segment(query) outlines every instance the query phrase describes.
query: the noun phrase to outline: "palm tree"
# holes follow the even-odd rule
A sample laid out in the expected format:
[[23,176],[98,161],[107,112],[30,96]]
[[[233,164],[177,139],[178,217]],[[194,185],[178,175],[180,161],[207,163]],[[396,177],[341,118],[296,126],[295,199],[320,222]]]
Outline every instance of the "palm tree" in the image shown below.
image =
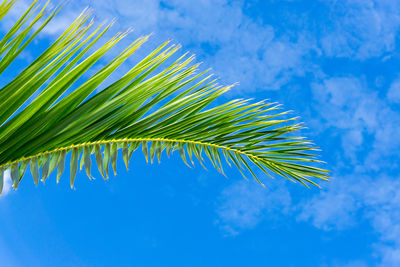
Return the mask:
[[[108,51],[119,43],[129,32],[118,33],[93,52],[88,52],[109,29],[111,25],[93,26],[90,11],[85,10],[46,50],[0,90],[0,193],[3,186],[3,172],[10,169],[14,189],[16,190],[29,165],[36,186],[40,178],[44,182],[57,167],[57,183],[63,173],[67,154],[71,151],[70,162],[70,183],[72,188],[79,167],[85,166],[86,174],[91,177],[92,154],[103,178],[108,179],[110,162],[115,174],[118,150],[122,148],[122,156],[127,168],[133,152],[140,147],[147,161],[159,160],[164,150],[168,155],[176,149],[187,166],[193,163],[194,157],[203,165],[203,157],[207,158],[218,171],[223,173],[223,161],[235,167],[245,176],[249,173],[259,182],[255,169],[259,169],[268,176],[281,176],[300,183],[317,185],[311,178],[328,180],[328,171],[310,165],[318,161],[312,151],[316,150],[313,144],[301,137],[292,134],[303,126],[292,121],[297,118],[285,118],[286,112],[277,112],[279,105],[265,101],[253,103],[249,100],[237,99],[218,106],[214,101],[233,86],[221,86],[205,71],[197,73],[199,64],[193,64],[193,56],[183,55],[170,64],[165,63],[180,49],[168,41],[162,44],[140,61],[120,78],[97,93],[96,89],[150,37],[141,36],[87,80],[84,75]],[[54,17],[62,7],[48,8],[49,1],[42,8],[35,1],[0,40],[0,75],[4,72],[17,57]],[[0,6],[0,20],[14,7],[15,0],[4,0]],[[77,84],[78,79],[84,79],[83,83]]]

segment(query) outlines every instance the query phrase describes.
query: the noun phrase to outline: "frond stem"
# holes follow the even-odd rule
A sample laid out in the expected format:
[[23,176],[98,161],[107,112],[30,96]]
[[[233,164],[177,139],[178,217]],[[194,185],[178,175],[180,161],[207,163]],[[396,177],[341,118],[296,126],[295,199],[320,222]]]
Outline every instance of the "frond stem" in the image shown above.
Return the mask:
[[195,141],[191,140],[170,139],[162,138],[126,138],[122,139],[100,140],[99,141],[87,142],[79,144],[67,146],[68,147],[63,147],[48,151],[43,152],[27,157],[23,157],[18,159],[14,161],[8,162],[0,165],[0,169],[7,166],[37,157],[48,154],[51,154],[57,152],[62,151],[93,145],[104,145],[108,143],[112,143],[135,142],[154,142],[158,141],[165,142],[173,142],[200,145],[218,148],[222,149],[236,153],[259,160],[265,160],[264,158],[260,158],[256,156],[249,153],[244,152],[240,150],[228,147],[206,142]]

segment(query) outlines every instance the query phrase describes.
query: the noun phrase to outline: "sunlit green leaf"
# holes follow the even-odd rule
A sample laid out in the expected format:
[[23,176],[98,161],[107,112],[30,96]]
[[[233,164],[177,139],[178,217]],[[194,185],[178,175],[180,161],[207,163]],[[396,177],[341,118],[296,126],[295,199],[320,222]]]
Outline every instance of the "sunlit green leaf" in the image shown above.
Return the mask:
[[27,168],[30,162],[30,159],[29,159],[22,161],[19,168],[19,179],[20,181],[25,174]]
[[57,183],[59,183],[59,181],[63,172],[65,167],[65,163],[67,151],[65,150],[64,149],[61,153],[57,166]]
[[148,162],[148,158],[149,154],[148,149],[147,142],[142,142],[142,151],[145,157],[147,164]]
[[[106,40],[112,24],[95,26],[90,11],[84,10],[43,52],[0,88],[0,174],[10,168],[13,187],[17,188],[29,163],[34,183],[38,184],[41,169],[43,182],[57,168],[57,184],[64,170],[67,155],[71,150],[70,181],[72,189],[78,170],[85,166],[85,172],[91,179],[91,154],[95,154],[97,166],[104,179],[108,179],[110,162],[116,176],[118,149],[122,149],[122,157],[127,168],[133,152],[141,145],[146,162],[153,161],[156,155],[160,163],[164,150],[168,157],[177,149],[184,163],[189,166],[187,155],[194,166],[194,156],[205,169],[209,159],[213,167],[224,175],[224,164],[236,168],[245,178],[249,173],[262,185],[262,176],[281,177],[306,185],[318,186],[314,179],[329,180],[329,172],[319,166],[324,162],[317,158],[318,150],[315,145],[297,134],[303,126],[287,111],[279,111],[280,105],[273,102],[236,99],[220,104],[216,100],[231,89],[233,85],[221,86],[208,70],[199,71],[199,66],[190,55],[175,56],[181,47],[168,41],[161,44],[144,57],[118,78],[108,79],[120,66],[131,64],[129,58],[149,39],[149,35],[130,40],[126,48],[121,41],[128,36],[130,30],[118,33]],[[61,7],[53,7],[49,2],[41,5],[40,1],[33,1],[15,20],[0,39],[0,74],[6,70],[59,12]],[[3,0],[0,4],[0,20],[13,9],[14,1]],[[117,46],[122,46],[121,52],[105,59],[105,54]],[[103,65],[98,69],[100,61]]]
[[106,179],[104,171],[103,159],[100,145],[98,144],[96,144],[95,147],[95,156],[97,165],[100,172],[104,180]]
[[126,142],[123,143],[123,147],[122,154],[123,158],[127,171],[129,168],[129,158],[128,143]]
[[106,179],[110,178],[109,177],[109,170],[110,160],[110,156],[111,152],[110,143],[106,143],[105,145],[104,152],[104,156],[103,161],[105,168]]
[[84,151],[83,158],[84,156],[85,171],[90,180],[91,178],[91,147],[89,146],[85,146]]
[[114,173],[115,176],[117,172],[117,158],[118,150],[117,152],[118,146],[117,148],[117,143],[113,142],[115,143],[112,143],[111,148],[111,153],[110,157],[112,166]]
[[39,182],[39,174],[38,161],[37,157],[34,157],[31,161],[30,165],[30,169],[35,185],[37,186]]
[[50,155],[48,154],[46,154],[42,156],[41,160],[42,178],[42,182],[46,182],[45,181],[49,175],[49,169],[50,159]]
[[75,179],[78,169],[78,159],[79,155],[78,148],[73,148],[72,151],[71,158],[71,162],[70,167],[71,165],[70,174],[70,185],[72,189],[74,186]]

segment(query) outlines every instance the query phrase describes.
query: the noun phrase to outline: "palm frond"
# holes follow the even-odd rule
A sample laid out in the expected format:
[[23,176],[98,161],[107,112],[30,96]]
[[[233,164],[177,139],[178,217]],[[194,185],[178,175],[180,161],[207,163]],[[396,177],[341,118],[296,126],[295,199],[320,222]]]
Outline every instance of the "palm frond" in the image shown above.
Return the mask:
[[[261,183],[257,169],[269,176],[281,176],[300,183],[317,185],[311,178],[328,180],[328,172],[309,163],[319,162],[312,152],[317,150],[311,142],[291,134],[302,128],[301,124],[292,122],[297,118],[286,118],[288,112],[281,112],[278,104],[265,101],[255,102],[239,99],[217,106],[216,99],[233,86],[222,86],[205,71],[198,73],[199,64],[193,64],[194,57],[185,55],[168,64],[180,48],[168,41],[162,44],[140,61],[120,78],[98,92],[99,88],[110,75],[147,41],[149,36],[143,36],[133,42],[92,76],[86,79],[87,72],[127,35],[129,31],[117,34],[92,52],[88,52],[109,29],[112,25],[101,25],[94,28],[90,12],[85,10],[43,53],[0,90],[0,189],[3,182],[3,171],[10,169],[14,189],[18,186],[29,166],[36,185],[40,178],[44,182],[57,167],[57,183],[65,168],[66,155],[71,152],[70,173],[70,183],[73,188],[77,172],[85,166],[86,173],[91,178],[92,157],[104,179],[108,179],[111,166],[116,174],[118,150],[122,150],[122,156],[127,168],[133,152],[140,147],[147,161],[153,162],[156,156],[159,162],[164,151],[169,155],[176,149],[187,166],[193,165],[196,158],[204,167],[204,158],[208,158],[211,163],[219,172],[223,173],[223,165],[235,166],[245,177],[248,173]],[[15,59],[59,11],[60,7],[50,10],[45,7],[39,9],[35,0],[30,7],[0,41],[0,74],[6,70]],[[4,17],[15,1],[5,0],[0,6],[0,18]],[[35,92],[39,94],[31,102],[27,102]],[[77,79],[84,79],[84,83],[78,84]]]

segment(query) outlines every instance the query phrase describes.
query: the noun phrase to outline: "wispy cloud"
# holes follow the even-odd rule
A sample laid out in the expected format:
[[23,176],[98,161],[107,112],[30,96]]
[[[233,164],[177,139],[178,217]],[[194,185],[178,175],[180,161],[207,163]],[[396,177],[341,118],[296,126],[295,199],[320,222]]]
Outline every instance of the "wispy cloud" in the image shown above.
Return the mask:
[[[399,246],[394,240],[399,236],[392,230],[393,236],[387,234],[399,221],[394,215],[398,209],[394,200],[397,196],[389,196],[389,189],[398,187],[385,177],[374,180],[369,172],[379,171],[391,164],[391,169],[396,168],[391,157],[400,149],[400,141],[392,139],[399,130],[400,117],[373,88],[369,88],[365,78],[352,74],[330,77],[324,73],[324,67],[318,64],[319,60],[342,57],[352,60],[364,60],[374,57],[386,56],[394,51],[396,33],[400,26],[399,14],[400,6],[394,1],[321,1],[328,15],[324,22],[315,27],[312,17],[303,20],[302,29],[286,30],[285,34],[278,34],[275,26],[254,20],[243,12],[243,1],[150,1],[124,1],[88,1],[102,18],[119,17],[117,27],[132,26],[140,33],[154,32],[156,40],[164,40],[171,37],[183,43],[184,47],[199,55],[222,79],[223,83],[240,82],[242,90],[247,92],[261,90],[275,90],[289,83],[293,78],[309,76],[311,91],[315,103],[317,127],[331,133],[330,138],[339,138],[341,146],[331,152],[338,155],[338,162],[331,167],[338,170],[337,176],[327,189],[294,208],[290,208],[292,201],[288,190],[284,187],[264,189],[250,182],[236,182],[222,191],[217,209],[217,225],[228,235],[235,235],[245,230],[254,228],[263,220],[285,213],[297,214],[299,220],[308,221],[320,229],[329,231],[356,227],[360,219],[370,221],[381,241],[374,246],[381,257],[382,264],[396,262],[395,253]],[[395,82],[386,97],[395,102],[397,89]],[[74,3],[74,8],[82,4]],[[305,12],[304,17],[311,15]],[[125,6],[135,6],[129,9]]]
[[[132,0],[110,1],[101,0],[97,1],[83,0],[85,1],[71,1],[44,32],[50,34],[60,33],[85,6],[93,7],[98,20],[118,18],[116,28],[123,29],[132,26],[138,34],[155,33],[155,39],[161,41],[170,38],[183,43],[184,47],[199,55],[201,60],[205,60],[222,79],[224,83],[240,82],[242,90],[250,91],[259,90],[275,90],[285,85],[294,78],[309,75],[318,77],[322,75],[321,67],[313,61],[319,58],[345,57],[352,59],[365,59],[385,55],[394,51],[396,34],[400,26],[400,7],[397,1],[386,0],[382,1],[369,0],[321,1],[317,5],[327,14],[323,21],[316,22],[311,11],[299,14],[285,29],[285,34],[270,24],[255,19],[245,14],[245,1],[162,1],[158,0],[140,1]],[[294,22],[301,20],[301,30]]]
[[[382,96],[368,81],[365,74],[351,70],[346,73],[331,75],[326,67],[333,59],[344,58],[350,62],[362,62],[375,57],[389,57],[395,52],[400,24],[400,2],[388,0],[350,0],[340,1],[322,0],[316,3],[325,17],[315,19],[310,11],[305,11],[283,30],[272,23],[257,20],[246,15],[244,1],[188,1],[130,0],[112,1],[100,0],[96,1],[84,0],[70,2],[46,30],[47,35],[59,33],[87,5],[95,9],[98,20],[118,18],[116,26],[118,30],[132,26],[138,34],[155,33],[154,39],[158,42],[171,38],[196,54],[221,77],[223,83],[240,82],[242,92],[254,92],[264,90],[277,90],[297,77],[308,77],[304,90],[308,90],[315,114],[308,120],[314,122],[313,129],[320,129],[334,144],[330,146],[332,157],[330,168],[335,170],[335,179],[321,192],[313,195],[297,206],[292,207],[292,197],[286,187],[271,183],[273,187],[264,189],[255,183],[243,181],[231,184],[221,192],[216,213],[217,217],[216,224],[228,235],[235,235],[245,230],[255,228],[261,221],[285,214],[295,215],[299,221],[305,221],[324,231],[354,229],[361,222],[368,222],[380,240],[373,246],[383,266],[400,266],[400,178],[392,173],[398,170],[400,146],[400,116],[394,107],[400,102],[400,79],[394,80]],[[2,194],[9,192],[11,185],[10,175],[6,173],[6,184]],[[363,266],[364,262],[352,262],[347,266]]]
[[333,180],[333,182],[326,191],[323,191],[309,200],[299,205],[300,214],[298,215],[298,219],[302,221],[311,221],[314,226],[323,230],[342,230],[354,225],[357,223],[357,218],[356,214],[361,204],[358,198],[361,189],[359,185],[348,187],[348,177],[341,177],[343,178]]
[[392,82],[392,83],[388,91],[387,96],[388,100],[391,102],[396,103],[400,103],[400,78],[399,78]]
[[316,108],[320,117],[318,125],[340,138],[342,147],[334,150],[340,155],[336,164],[336,172],[332,184],[319,194],[300,205],[299,220],[311,222],[314,226],[323,230],[332,230],[353,229],[366,221],[370,223],[379,237],[379,242],[372,246],[378,255],[383,266],[394,266],[400,264],[399,259],[395,256],[400,246],[399,242],[400,238],[400,184],[398,175],[393,176],[391,171],[398,170],[398,164],[400,148],[400,139],[396,138],[400,123],[400,115],[391,108],[384,96],[380,96],[376,91],[368,87],[364,79],[351,76],[345,77],[333,77],[325,79],[312,85],[313,95],[317,103]]
[[368,265],[368,264],[361,260],[355,260],[357,261],[343,262],[339,261],[335,261],[327,263],[322,264],[321,267],[357,267],[367,267]]
[[379,242],[373,245],[376,251],[380,253],[381,261],[384,266],[395,266],[400,264],[400,260],[395,252],[400,249],[400,183],[399,179],[392,179],[385,176],[371,177],[360,175],[350,175],[337,178],[330,188],[326,191],[301,204],[301,212],[298,216],[298,220],[309,221],[316,227],[325,230],[339,230],[352,228],[357,226],[365,221],[369,221],[375,230],[379,235]]
[[6,243],[4,241],[0,239],[0,265],[9,267],[20,266],[20,264],[18,264],[18,260],[15,259],[15,257],[10,249],[8,244],[4,244]]
[[221,78],[223,83],[231,83],[240,82],[240,88],[247,91],[264,90],[276,90],[287,83],[294,77],[303,76],[307,73],[318,73],[315,65],[306,60],[312,51],[316,49],[315,44],[308,33],[301,33],[292,38],[276,35],[275,30],[271,25],[264,24],[254,20],[243,12],[244,3],[240,1],[233,2],[225,1],[165,1],[151,0],[146,2],[129,0],[115,1],[71,1],[47,28],[44,32],[51,35],[61,33],[86,5],[94,9],[97,20],[101,21],[108,19],[118,18],[115,28],[121,30],[131,27],[135,28],[135,35],[155,33],[153,40],[160,42],[171,38],[183,44],[185,50],[189,48],[192,53],[199,55],[199,60],[207,61],[207,66],[212,66],[215,73]]
[[291,198],[288,190],[284,187],[263,188],[258,183],[250,181],[241,181],[234,183],[222,191],[220,198],[220,202],[217,211],[218,218],[216,222],[227,235],[236,235],[242,231],[251,229],[257,225],[263,218],[273,219],[277,214],[277,210],[280,213],[287,213],[290,211],[291,203]]
[[[391,108],[376,92],[369,88],[363,80],[355,77],[332,77],[312,85],[313,94],[317,104],[315,106],[320,117],[320,121],[316,120],[316,127],[323,128],[334,135],[336,134],[341,140],[342,145],[341,154],[351,160],[352,167],[359,165],[365,170],[377,170],[388,167],[392,169],[397,167],[388,156],[397,154],[400,149],[400,139],[395,138],[395,132],[400,130],[400,115]],[[363,151],[362,155],[356,154]],[[346,158],[341,158],[344,163]]]
[[372,57],[376,57],[385,53],[395,50],[396,34],[400,26],[400,5],[398,1],[384,0],[346,0],[344,1],[321,1],[327,4],[329,21],[334,23],[330,25],[324,25],[325,29],[321,29],[322,35],[320,42],[324,52],[329,57],[344,57],[355,58],[363,60]]

